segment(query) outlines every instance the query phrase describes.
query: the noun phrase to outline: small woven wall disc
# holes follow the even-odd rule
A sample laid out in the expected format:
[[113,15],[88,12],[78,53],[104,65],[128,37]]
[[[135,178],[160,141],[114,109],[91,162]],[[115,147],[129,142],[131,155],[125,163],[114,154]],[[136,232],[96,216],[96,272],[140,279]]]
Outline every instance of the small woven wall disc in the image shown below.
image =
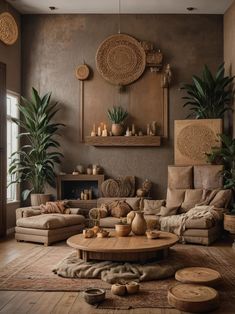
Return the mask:
[[86,80],[88,77],[90,72],[89,67],[85,64],[81,64],[83,65],[79,65],[76,70],[76,76],[78,80]]
[[102,42],[97,51],[96,56],[96,66],[98,71],[103,78],[109,82],[116,85],[127,85],[133,82],[139,78],[143,73],[145,69],[146,63],[146,57],[145,52],[143,48],[139,42],[134,38],[128,35],[122,34],[117,34],[109,37]]
[[11,45],[15,43],[18,37],[18,27],[16,22],[14,18],[10,13],[6,12],[5,12],[1,14],[0,15],[0,40],[6,44],[9,45]]

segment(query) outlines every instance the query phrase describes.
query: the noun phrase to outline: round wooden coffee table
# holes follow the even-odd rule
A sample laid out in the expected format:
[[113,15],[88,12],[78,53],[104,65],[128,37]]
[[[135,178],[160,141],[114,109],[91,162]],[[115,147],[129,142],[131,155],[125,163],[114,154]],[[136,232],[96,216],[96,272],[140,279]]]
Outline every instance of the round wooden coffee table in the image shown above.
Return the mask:
[[151,259],[157,259],[164,258],[168,255],[168,251],[170,247],[174,245],[178,241],[178,237],[172,233],[164,232],[160,232],[160,237],[156,239],[149,239],[145,236],[137,236],[131,235],[127,237],[116,237],[115,232],[111,232],[111,235],[107,238],[84,238],[82,234],[72,236],[67,240],[67,244],[71,247],[77,249],[78,257],[83,259],[84,261],[88,261],[92,259],[98,260],[102,260],[140,262],[144,262]]

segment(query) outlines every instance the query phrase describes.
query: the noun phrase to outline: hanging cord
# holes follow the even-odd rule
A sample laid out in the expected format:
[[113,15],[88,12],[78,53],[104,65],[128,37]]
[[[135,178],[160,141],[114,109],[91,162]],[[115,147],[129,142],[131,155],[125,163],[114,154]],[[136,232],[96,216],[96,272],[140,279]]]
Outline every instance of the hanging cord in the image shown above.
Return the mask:
[[121,22],[120,18],[121,6],[120,0],[118,0],[118,32],[120,35],[121,31]]

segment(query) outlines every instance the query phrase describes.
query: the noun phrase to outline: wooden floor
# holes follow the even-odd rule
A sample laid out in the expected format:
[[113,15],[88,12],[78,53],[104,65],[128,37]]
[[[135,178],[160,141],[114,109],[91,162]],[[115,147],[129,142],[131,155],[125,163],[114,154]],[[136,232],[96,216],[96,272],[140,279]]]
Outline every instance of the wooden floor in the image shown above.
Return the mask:
[[[112,314],[116,313],[121,314],[173,314],[186,313],[172,309],[146,308],[125,310],[103,309],[97,309],[85,303],[78,292],[38,292],[16,291],[0,291],[0,313],[7,313],[11,314],[15,313],[20,314],[32,313],[34,314],[38,313],[43,314],[52,313],[96,314]],[[16,258],[28,253],[37,244],[27,243],[18,243],[12,238],[0,241],[0,267],[3,267]],[[216,244],[216,246],[220,246],[223,250],[226,250],[225,259],[228,256],[234,256],[234,250],[231,246],[231,242],[225,242]],[[225,312],[223,308],[213,312],[217,314],[235,314],[235,303],[232,309]],[[60,243],[59,245],[67,245],[64,243]],[[235,264],[235,258],[234,260],[234,266]]]

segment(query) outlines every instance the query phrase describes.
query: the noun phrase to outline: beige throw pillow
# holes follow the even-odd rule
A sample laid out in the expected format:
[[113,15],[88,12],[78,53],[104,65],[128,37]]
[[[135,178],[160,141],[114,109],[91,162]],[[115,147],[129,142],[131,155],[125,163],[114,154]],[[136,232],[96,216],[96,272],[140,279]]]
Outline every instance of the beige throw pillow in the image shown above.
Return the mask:
[[150,200],[144,199],[144,214],[147,215],[158,215],[160,213],[161,207],[161,206],[165,204],[165,200]]
[[168,166],[168,187],[172,189],[188,189],[193,188],[193,175],[192,171],[193,167],[191,166]]
[[44,214],[55,213],[65,214],[69,214],[70,212],[70,210],[67,205],[69,203],[66,201],[57,201],[53,202],[46,202],[45,206],[44,204],[40,205],[41,212]]
[[230,190],[219,190],[216,194],[214,198],[212,200],[209,205],[212,205],[218,208],[227,208],[232,197],[232,191]]
[[127,215],[132,209],[129,204],[128,204],[124,201],[116,201],[110,204],[109,203],[109,207],[111,211],[111,216],[118,218],[124,217],[128,216]]
[[187,189],[185,192],[185,197],[183,202],[181,206],[180,213],[185,212],[189,210],[195,206],[197,204],[203,201],[205,199],[203,199],[205,194],[203,190],[204,189]]
[[176,215],[178,210],[178,207],[169,207],[161,206],[161,209],[159,215],[163,217],[174,215]]
[[140,198],[134,197],[132,198],[128,197],[130,198],[126,198],[125,201],[132,209],[133,210],[138,211],[140,208]]
[[210,190],[215,189],[222,188],[223,186],[223,182],[222,178],[221,171],[224,167],[221,165],[196,165],[198,166],[194,166],[194,188],[199,189],[197,188]]
[[167,191],[166,207],[171,208],[179,208],[183,202],[185,197],[185,190],[183,189],[172,189],[168,188]]

